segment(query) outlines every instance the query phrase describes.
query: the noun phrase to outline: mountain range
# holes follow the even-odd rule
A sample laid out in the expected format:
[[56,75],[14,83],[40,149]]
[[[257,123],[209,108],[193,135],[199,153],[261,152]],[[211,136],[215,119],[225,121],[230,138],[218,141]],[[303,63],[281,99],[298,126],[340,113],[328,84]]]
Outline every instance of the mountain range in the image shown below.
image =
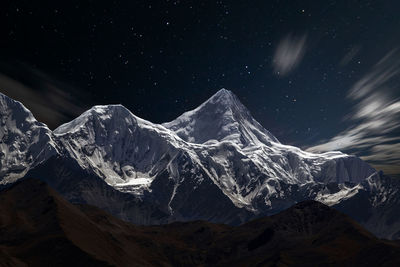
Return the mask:
[[400,187],[398,179],[388,177],[357,157],[338,152],[316,154],[303,151],[297,147],[285,145],[258,123],[232,92],[222,89],[197,108],[183,114],[173,121],[161,124],[152,123],[136,116],[120,105],[95,106],[72,121],[62,125],[53,131],[39,121],[20,103],[0,93],[0,152],[0,182],[4,188],[23,178],[36,177],[46,182],[70,202],[96,206],[124,220],[143,225],[185,221],[204,220],[215,223],[239,225],[253,219],[278,213],[301,201],[316,200],[345,213],[379,237],[397,240],[400,236]]
[[67,201],[45,183],[36,179],[22,179],[0,193],[0,266],[7,266],[289,266],[398,266],[400,262],[400,243],[393,241],[379,240],[347,216],[325,205],[315,201],[304,201],[276,215],[253,220],[240,226],[232,226],[201,221],[182,222],[153,226],[142,226],[134,225],[116,218],[96,207],[80,204],[74,205]]

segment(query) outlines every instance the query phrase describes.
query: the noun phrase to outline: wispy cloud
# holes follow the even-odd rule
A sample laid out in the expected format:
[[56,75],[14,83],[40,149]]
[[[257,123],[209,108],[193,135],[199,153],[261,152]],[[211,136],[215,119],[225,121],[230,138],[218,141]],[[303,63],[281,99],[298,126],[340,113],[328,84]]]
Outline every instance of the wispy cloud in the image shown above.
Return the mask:
[[343,119],[353,122],[353,125],[325,142],[307,149],[309,151],[318,152],[334,150],[353,151],[357,154],[361,155],[361,158],[370,162],[379,169],[383,169],[386,173],[393,174],[398,174],[400,163],[400,98],[395,96],[400,86],[400,52],[396,49],[387,54],[365,75],[358,81],[353,86],[348,92],[347,98],[355,103],[354,110]]
[[37,70],[25,65],[20,64],[16,64],[11,71],[7,72],[23,74],[23,80],[19,78],[15,78],[11,75],[0,73],[0,92],[12,98],[21,102],[31,111],[38,121],[45,123],[52,129],[69,120],[76,117],[84,111],[86,107],[81,103],[80,99],[85,98],[83,93],[65,84],[58,82],[47,75]]
[[304,55],[306,48],[306,44],[307,36],[306,34],[299,36],[294,36],[293,34],[289,34],[284,38],[280,41],[274,55],[273,60],[273,64],[274,72],[279,75],[283,76],[287,74],[291,71],[298,66]]

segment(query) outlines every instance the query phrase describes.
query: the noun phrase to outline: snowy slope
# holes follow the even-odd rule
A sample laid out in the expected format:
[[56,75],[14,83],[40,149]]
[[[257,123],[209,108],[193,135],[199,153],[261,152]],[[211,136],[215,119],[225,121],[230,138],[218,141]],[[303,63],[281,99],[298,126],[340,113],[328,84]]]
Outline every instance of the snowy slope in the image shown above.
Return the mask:
[[176,137],[163,127],[151,123],[134,116],[131,112],[121,105],[111,105],[109,106],[96,106],[84,113],[76,119],[68,123],[61,126],[54,131],[56,137],[73,157],[77,159],[81,166],[85,168],[89,168],[111,185],[117,185],[122,184],[131,185],[140,184],[140,181],[147,184],[151,179],[160,169],[164,170],[166,163],[160,159],[164,157],[174,157],[176,153],[175,148],[180,146],[181,140]]
[[56,153],[55,143],[52,138],[52,134],[46,125],[37,121],[29,110],[24,107],[21,103],[10,98],[0,93],[0,184],[12,182],[21,177],[32,167],[45,160]]

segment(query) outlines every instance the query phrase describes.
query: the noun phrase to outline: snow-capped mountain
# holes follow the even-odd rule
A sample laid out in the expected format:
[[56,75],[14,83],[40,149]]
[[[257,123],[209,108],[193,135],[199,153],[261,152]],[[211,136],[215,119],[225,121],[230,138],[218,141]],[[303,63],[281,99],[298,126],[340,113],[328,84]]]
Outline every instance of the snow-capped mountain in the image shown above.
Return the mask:
[[38,122],[29,110],[24,107],[20,102],[13,100],[0,93],[0,184],[12,182],[21,177],[32,167],[45,160],[56,153],[55,143],[52,138],[52,134],[45,124]]
[[271,133],[266,130],[256,121],[233,93],[225,89],[222,89],[204,103],[194,110],[186,112],[179,117],[174,121],[162,124],[165,127],[173,131],[184,140],[191,143],[202,144],[209,144],[227,141],[237,145],[241,148],[258,144],[267,144],[271,142],[279,142]]
[[[173,132],[160,125],[157,125],[134,116],[131,112],[121,105],[112,106],[96,106],[69,123],[63,125],[54,131],[54,135],[66,151],[68,155],[76,160],[81,167],[96,174],[113,187],[123,192],[129,192],[147,200],[158,204],[164,212],[167,212],[177,219],[204,219],[204,214],[209,205],[216,204],[214,200],[219,198],[224,207],[229,205],[229,210],[235,211],[241,208],[234,205],[235,198],[222,192],[201,162],[193,146],[198,146],[184,141]],[[212,195],[200,203],[195,204],[198,200],[195,196],[207,193]],[[214,210],[211,215],[205,218],[211,220],[215,214]],[[193,209],[193,207],[199,204],[203,209]],[[232,214],[234,222],[238,219]],[[185,209],[184,215],[180,210]],[[221,214],[224,218],[228,216]]]
[[[238,224],[258,216],[276,213],[302,200],[315,199],[330,205],[340,207],[359,196],[361,192],[367,191],[370,195],[365,202],[386,202],[367,182],[377,172],[361,159],[338,152],[319,154],[308,153],[298,148],[282,144],[256,121],[232,92],[222,89],[196,109],[185,113],[173,121],[159,125],[137,117],[121,105],[95,106],[74,120],[61,126],[52,133],[45,125],[38,123],[20,103],[3,96],[1,111],[3,124],[0,133],[12,132],[15,137],[6,143],[1,142],[2,151],[8,151],[2,159],[0,180],[5,183],[24,176],[25,172],[31,169],[28,175],[44,175],[69,201],[84,202],[101,207],[122,218],[138,223],[150,223],[183,220],[203,219],[215,222]],[[23,166],[23,172],[16,172],[8,150],[19,156],[18,166]],[[69,162],[62,172],[54,166],[63,165],[63,161]],[[67,185],[68,180],[79,183],[79,187]],[[50,158],[54,163],[50,164],[45,161]],[[9,147],[18,147],[18,151],[14,150]],[[371,204],[373,209],[379,205]],[[139,216],[148,216],[140,220]],[[95,181],[100,179],[104,184]],[[125,203],[122,207],[120,201]]]
[[[321,155],[308,153],[294,147],[282,145],[276,138],[251,117],[249,112],[230,91],[222,89],[199,107],[182,115],[174,121],[160,126],[137,117],[121,105],[103,106],[95,106],[74,120],[57,128],[54,134],[71,156],[77,160],[83,168],[89,169],[101,177],[109,184],[122,191],[142,194],[151,192],[156,195],[157,188],[151,185],[165,171],[173,184],[173,189],[166,198],[167,203],[172,203],[178,189],[187,178],[197,186],[205,181],[214,183],[237,207],[255,211],[260,210],[253,204],[263,198],[266,205],[270,204],[270,197],[277,194],[277,185],[281,183],[301,185],[319,182],[360,182],[375,171],[360,159],[337,152],[326,153]],[[174,209],[168,204],[168,209],[173,213]]]
[[143,185],[148,184],[152,181],[152,177],[161,170],[164,170],[169,161],[161,158],[176,156],[178,148],[182,147],[182,141],[165,128],[134,116],[131,112],[121,105],[111,105],[109,106],[96,106],[84,113],[76,119],[68,123],[61,126],[54,131],[55,136],[63,145],[73,158],[77,160],[82,167],[88,168],[101,177],[110,185],[117,186],[141,184]]

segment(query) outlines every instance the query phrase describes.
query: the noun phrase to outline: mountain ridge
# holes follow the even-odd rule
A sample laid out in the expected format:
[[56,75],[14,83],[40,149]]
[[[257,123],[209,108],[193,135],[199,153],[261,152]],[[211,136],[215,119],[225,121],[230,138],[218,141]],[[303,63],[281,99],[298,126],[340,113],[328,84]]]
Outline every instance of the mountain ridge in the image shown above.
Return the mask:
[[[196,109],[187,112],[172,122],[160,125],[139,118],[121,105],[94,106],[75,119],[51,131],[45,128],[48,139],[43,140],[43,147],[51,147],[50,152],[32,161],[22,161],[23,171],[10,182],[27,175],[46,173],[46,177],[56,180],[66,181],[63,174],[45,161],[58,156],[57,163],[64,167],[63,159],[70,159],[78,165],[72,168],[72,173],[87,181],[81,185],[88,188],[79,189],[80,199],[105,208],[113,214],[134,222],[141,221],[138,217],[137,201],[150,204],[150,208],[142,214],[151,214],[152,210],[166,214],[159,222],[178,220],[187,221],[200,219],[237,225],[255,217],[274,214],[298,202],[308,199],[318,199],[334,206],[357,196],[363,187],[372,192],[364,181],[377,171],[358,158],[338,152],[329,152],[321,154],[309,153],[295,147],[282,144],[258,123],[232,92],[222,89]],[[126,198],[112,190],[130,194],[132,204],[122,209],[114,200]],[[56,187],[69,201],[74,199],[73,187],[64,184],[65,188]],[[102,190],[94,179],[101,179],[113,189]],[[216,126],[214,132],[198,131],[197,123],[206,129]],[[365,202],[373,203],[373,193]],[[7,183],[8,178],[3,175],[1,183]],[[97,191],[99,201],[92,196]],[[71,174],[69,179],[75,180]],[[334,187],[327,186],[333,183]]]

